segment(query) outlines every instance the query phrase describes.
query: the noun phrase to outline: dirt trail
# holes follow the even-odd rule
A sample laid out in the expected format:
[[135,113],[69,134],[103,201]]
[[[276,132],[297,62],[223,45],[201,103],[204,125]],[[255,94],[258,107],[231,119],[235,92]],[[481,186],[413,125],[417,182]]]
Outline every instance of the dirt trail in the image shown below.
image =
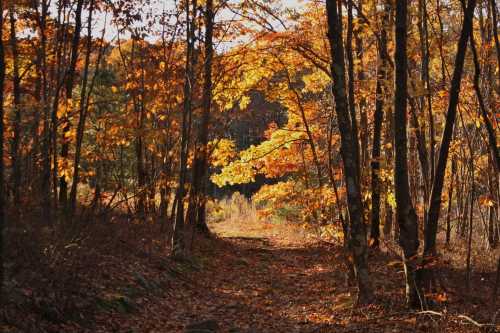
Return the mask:
[[[340,249],[327,244],[310,241],[300,229],[288,226],[243,223],[235,225],[233,221],[231,225],[222,223],[210,226],[218,238],[207,241],[198,241],[199,250],[192,263],[179,265],[185,269],[174,281],[171,289],[159,298],[143,300],[137,312],[127,317],[120,315],[110,321],[115,323],[115,332],[175,332],[204,333],[221,332],[244,333],[286,332],[434,332],[456,332],[455,328],[435,320],[416,320],[416,315],[403,308],[403,281],[400,267],[391,263],[387,254],[371,255],[370,260],[374,273],[374,283],[378,297],[377,305],[354,309],[339,258]],[[102,318],[103,332],[109,332],[110,315]],[[201,323],[204,329],[185,330],[192,323]],[[458,331],[466,331],[463,325]],[[214,325],[219,328],[210,330]]]
[[[129,333],[236,333],[391,332],[479,332],[478,328],[459,316],[466,315],[481,323],[491,323],[495,310],[490,304],[492,286],[496,276],[493,271],[477,271],[472,276],[473,293],[468,294],[463,290],[465,273],[461,264],[443,266],[440,275],[447,294],[434,295],[433,314],[421,314],[404,308],[404,282],[401,260],[392,254],[398,251],[396,244],[390,244],[383,251],[373,250],[369,253],[370,275],[377,299],[373,305],[353,308],[354,288],[347,286],[341,246],[311,239],[299,226],[265,223],[260,221],[234,218],[210,225],[214,237],[195,239],[189,260],[177,261],[169,255],[163,234],[150,241],[142,235],[151,235],[151,230],[133,229],[134,225],[105,226],[100,230],[93,229],[83,246],[69,248],[72,252],[53,266],[39,265],[46,269],[18,275],[22,280],[10,290],[8,306],[0,310],[0,333],[108,333],[112,332]],[[119,230],[127,230],[127,234],[119,234]]]

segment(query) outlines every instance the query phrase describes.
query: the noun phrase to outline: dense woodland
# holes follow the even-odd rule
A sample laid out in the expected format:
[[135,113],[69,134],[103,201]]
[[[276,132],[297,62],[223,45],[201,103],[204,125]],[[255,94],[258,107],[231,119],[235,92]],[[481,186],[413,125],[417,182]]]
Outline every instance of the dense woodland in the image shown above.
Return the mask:
[[[412,331],[433,332],[494,331],[499,328],[500,261],[499,176],[500,70],[499,7],[495,0],[319,0],[295,1],[261,0],[0,0],[0,298],[0,332],[228,332],[297,332]],[[233,329],[224,320],[232,311],[206,305],[241,295]],[[272,275],[269,270],[286,274],[266,287],[274,298],[248,291]],[[284,313],[300,303],[307,321]],[[302,235],[304,242],[280,244],[289,235]],[[298,288],[311,302],[296,300],[291,288]],[[328,275],[309,277],[309,269],[328,270]],[[263,230],[268,236],[251,237],[252,230]],[[240,228],[241,234],[231,236],[225,228]],[[341,297],[326,286],[344,289]],[[308,308],[321,300],[321,310]],[[276,301],[289,296],[288,306]],[[296,270],[289,281],[285,270]],[[286,281],[290,289],[280,291]]]

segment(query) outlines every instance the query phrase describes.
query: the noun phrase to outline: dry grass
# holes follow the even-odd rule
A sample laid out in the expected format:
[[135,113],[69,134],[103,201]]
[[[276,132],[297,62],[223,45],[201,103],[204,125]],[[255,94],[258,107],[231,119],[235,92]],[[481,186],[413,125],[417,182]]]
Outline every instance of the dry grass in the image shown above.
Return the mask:
[[290,223],[283,220],[273,219],[264,219],[258,215],[257,210],[253,202],[237,192],[232,197],[223,199],[210,204],[208,213],[209,217],[209,226],[212,231],[220,237],[226,238],[263,239],[268,239],[285,246],[303,244],[310,241],[310,235],[306,230],[295,224]]

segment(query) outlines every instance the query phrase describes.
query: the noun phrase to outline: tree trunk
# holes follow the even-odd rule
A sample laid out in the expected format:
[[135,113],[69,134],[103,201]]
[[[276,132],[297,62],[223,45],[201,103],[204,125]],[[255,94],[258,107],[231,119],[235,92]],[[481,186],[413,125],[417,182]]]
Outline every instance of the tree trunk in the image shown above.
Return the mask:
[[348,108],[346,93],[345,69],[344,54],[342,36],[342,13],[337,11],[342,7],[337,7],[336,0],[327,0],[326,5],[328,25],[328,36],[330,44],[330,51],[332,60],[331,71],[333,78],[332,92],[334,97],[338,124],[341,137],[341,153],[343,160],[343,167],[347,190],[347,199],[350,218],[350,248],[353,252],[354,266],[358,291],[358,297],[357,302],[361,304],[365,303],[369,303],[373,301],[373,292],[368,271],[367,256],[367,249],[366,228],[363,218],[363,212],[360,188],[358,176],[359,164],[359,159],[357,156],[358,149],[355,147],[359,144],[352,128],[352,122]]
[[[42,199],[42,219],[44,223],[50,224],[52,216],[51,205],[50,180],[50,119],[48,103],[47,67],[46,48],[47,40],[45,32],[46,28],[46,22],[48,10],[47,0],[42,0],[40,15],[38,18],[38,31],[40,42],[40,48],[38,52],[39,61],[39,65],[37,69],[39,77],[41,81],[41,89],[40,96],[41,103],[40,112],[43,116],[43,134],[41,154],[42,156],[42,173],[40,185],[40,195]],[[37,7],[35,11],[39,11]]]
[[196,19],[197,1],[192,0],[192,14],[189,0],[186,6],[186,16],[187,20],[186,37],[186,58],[185,71],[184,94],[181,135],[180,154],[179,177],[177,193],[177,206],[172,239],[172,256],[181,258],[185,256],[185,252],[184,213],[184,205],[185,189],[187,174],[187,167],[189,147],[189,134],[191,125],[192,103],[194,79],[194,52],[195,34],[196,28],[195,23]]
[[483,119],[488,135],[489,145],[494,167],[497,175],[500,169],[500,158],[496,138],[495,130],[493,127],[489,118],[489,112],[487,111],[483,96],[482,95],[480,87],[479,80],[481,73],[481,69],[476,48],[473,34],[471,32],[470,37],[470,44],[473,57],[474,67],[474,88],[478,102],[479,106],[480,113]]
[[[83,0],[78,0],[75,12],[75,24],[71,49],[71,57],[69,67],[66,76],[66,84],[65,88],[66,96],[66,104],[71,105],[70,101],[72,101],[73,95],[73,91],[72,93],[74,83],[76,66],[79,54],[78,50],[79,48],[80,36],[82,25],[82,20]],[[70,132],[71,124],[68,115],[68,109],[61,121],[63,125],[63,133],[61,149],[61,158],[63,164],[67,162],[69,151],[69,139],[66,134]],[[63,210],[67,214],[68,212],[67,198],[68,186],[66,176],[64,173],[59,179],[59,202]]]
[[457,110],[462,74],[467,46],[467,42],[472,31],[473,15],[476,4],[476,0],[469,0],[465,10],[462,30],[458,45],[453,76],[451,85],[448,109],[446,116],[445,125],[441,141],[438,160],[436,167],[434,179],[430,198],[427,222],[424,233],[424,256],[432,256],[436,254],[436,239],[437,229],[441,206],[441,197],[443,188],[445,172],[449,151]]
[[[368,150],[369,146],[368,143],[369,139],[368,130],[368,119],[366,107],[367,105],[366,97],[362,94],[359,95],[359,107],[360,123],[359,138],[361,143],[360,152],[360,170],[362,186],[363,187],[364,170],[368,171]],[[364,53],[362,36],[364,35],[363,26],[360,25],[359,28],[354,30],[354,36],[356,51],[356,58],[359,63],[357,67],[357,72],[356,74],[360,92],[364,84],[366,76],[365,73],[363,59]],[[356,9],[359,17],[363,9],[363,0],[359,0]],[[368,180],[368,175],[365,176]]]
[[205,12],[205,50],[204,73],[204,80],[202,102],[202,117],[200,127],[198,134],[197,143],[193,165],[193,175],[189,206],[188,209],[188,223],[199,231],[206,235],[210,234],[204,218],[204,214],[206,195],[206,177],[208,166],[208,143],[209,127],[212,98],[212,69],[213,47],[213,27],[214,23],[213,0],[207,0]]
[[471,154],[470,161],[471,184],[470,197],[470,207],[468,229],[467,254],[466,263],[466,285],[467,291],[470,291],[471,269],[472,244],[473,226],[473,212],[475,191],[474,176],[474,159],[473,152],[471,149],[470,154]]
[[497,263],[496,276],[495,282],[493,287],[492,298],[492,309],[495,309],[496,307],[497,302],[498,290],[500,286],[500,257],[499,255]]
[[[496,0],[489,0],[492,20],[492,27],[493,35],[495,43],[497,58],[497,64],[500,69],[500,44],[499,40],[497,26],[498,28],[497,11]],[[499,81],[500,79],[500,71],[498,71]]]
[[13,220],[16,221],[19,219],[20,209],[21,165],[21,158],[19,153],[21,122],[21,96],[19,66],[19,58],[16,31],[16,25],[15,4],[13,3],[9,7],[10,29],[10,43],[13,61],[13,70],[12,74],[13,78],[13,105],[14,113],[13,136],[11,151],[12,165],[13,206]]
[[[4,169],[4,155],[3,151],[4,137],[4,92],[5,70],[5,57],[3,39],[0,37],[0,305],[3,304],[4,297],[3,290],[5,276],[4,267],[4,251],[5,253],[4,234],[6,220],[5,217],[5,192]],[[3,36],[3,28],[4,24],[3,15],[3,0],[0,0],[0,36]]]
[[[77,190],[79,179],[79,167],[86,119],[88,108],[87,87],[90,62],[90,57],[92,50],[92,21],[94,6],[94,0],[91,0],[89,7],[89,12],[87,30],[87,43],[83,76],[81,87],[79,110],[79,119],[77,129],[77,135],[75,147],[75,153],[73,167],[73,179],[70,194],[69,216],[73,216],[76,208],[76,202]],[[95,70],[98,71],[99,62],[101,53],[100,52]]]
[[358,181],[360,181],[361,173],[360,157],[359,146],[359,139],[357,118],[356,113],[355,98],[354,75],[354,61],[353,56],[354,52],[352,47],[353,41],[353,10],[352,1],[348,1],[348,22],[346,38],[346,49],[345,51],[348,62],[348,66],[347,70],[348,76],[348,101],[349,111],[351,119],[351,126],[353,138],[357,141],[355,145],[354,144],[357,171],[358,173]]
[[[429,67],[430,57],[427,12],[426,1],[422,0],[419,0],[419,16],[420,48],[422,61],[421,68],[421,80],[425,83],[426,93],[427,112],[429,127],[429,159],[430,164],[426,174],[424,174],[424,180],[426,188],[424,200],[425,200],[424,205],[427,205],[429,188],[434,174],[435,164],[435,142],[434,120],[432,106],[432,98],[430,82]],[[424,144],[424,150],[427,151]],[[422,103],[422,109],[424,103]]]
[[500,234],[500,228],[498,216],[498,201],[499,179],[498,174],[491,165],[491,162],[488,173],[488,185],[490,194],[496,204],[490,205],[489,209],[488,224],[488,243],[491,249],[495,249],[498,245],[499,238]]
[[[386,239],[389,239],[391,234],[391,229],[394,229],[393,239],[396,240],[399,238],[399,229],[397,225],[398,224],[394,224],[394,219],[393,208],[389,200],[389,191],[394,188],[391,180],[387,178],[385,186],[385,208],[384,235]],[[385,151],[386,161],[387,165],[392,165],[393,163],[394,135],[393,136],[394,126],[393,127],[394,120],[392,108],[392,105],[388,105],[386,115],[385,124],[386,122],[385,131],[385,144],[386,146]]]
[[448,204],[446,222],[446,245],[449,245],[451,236],[451,213],[453,194],[453,189],[454,181],[456,170],[456,159],[452,159],[452,175],[450,181],[448,193]]
[[374,121],[373,140],[371,162],[371,169],[372,205],[370,243],[372,247],[378,247],[380,235],[380,211],[381,183],[379,175],[380,170],[381,148],[381,141],[382,125],[384,113],[384,104],[388,88],[386,83],[388,78],[387,72],[388,66],[387,36],[386,27],[388,24],[388,12],[391,9],[389,4],[386,4],[384,10],[381,14],[382,15],[380,35],[380,40],[378,48],[377,78],[376,87],[376,95]]
[[394,116],[395,158],[395,167],[394,172],[396,205],[397,203],[396,216],[400,231],[399,242],[402,248],[406,280],[406,300],[409,307],[417,307],[421,304],[420,299],[420,294],[417,285],[416,275],[417,265],[416,259],[418,252],[419,243],[418,236],[418,225],[417,216],[411,201],[408,176],[407,153],[407,84],[407,56],[406,52],[407,48],[407,0],[398,0],[396,4],[396,27],[395,36],[396,40],[395,57],[395,83]]

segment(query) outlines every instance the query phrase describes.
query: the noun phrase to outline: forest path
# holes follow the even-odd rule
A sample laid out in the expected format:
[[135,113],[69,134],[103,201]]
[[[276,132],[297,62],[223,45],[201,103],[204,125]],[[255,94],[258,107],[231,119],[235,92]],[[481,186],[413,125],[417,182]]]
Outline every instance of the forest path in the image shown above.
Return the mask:
[[211,319],[217,322],[220,328],[219,332],[319,332],[323,328],[332,328],[336,326],[332,317],[333,298],[350,301],[344,287],[342,270],[335,258],[336,252],[325,244],[321,245],[308,239],[304,231],[297,226],[262,222],[240,221],[231,220],[212,224],[210,226],[221,242],[221,251],[212,257],[215,261],[208,270],[214,274],[208,277],[204,289],[210,292],[198,295],[204,300],[199,303],[201,311],[191,317],[193,322]]
[[[161,301],[145,302],[139,313],[120,322],[120,327],[142,327],[131,331],[117,330],[121,332],[177,332],[200,333],[225,332],[239,333],[294,332],[355,332],[366,330],[369,321],[371,332],[384,332],[388,325],[386,320],[380,327],[376,319],[380,314],[380,308],[373,307],[374,313],[364,313],[367,308],[352,310],[352,300],[345,282],[345,276],[339,256],[341,248],[308,239],[303,229],[297,226],[232,220],[211,224],[210,228],[216,236],[209,240],[196,240],[198,249],[186,279],[177,279],[175,285]],[[217,330],[210,330],[216,324]]]
[[[215,236],[210,239],[196,239],[196,249],[191,262],[178,264],[177,269],[181,274],[172,280],[171,287],[158,297],[143,299],[136,312],[129,316],[118,315],[111,319],[108,314],[102,318],[101,327],[106,327],[103,331],[109,331],[110,326],[115,326],[117,332],[137,333],[141,332],[158,333],[182,332],[197,333],[227,332],[238,333],[292,332],[337,332],[339,318],[333,317],[333,311],[342,309],[351,305],[345,284],[344,273],[336,256],[339,251],[326,243],[322,244],[308,240],[303,230],[296,226],[232,220],[211,224],[210,227]],[[201,323],[197,330],[189,329],[189,325]],[[216,322],[218,330],[211,330]],[[110,325],[110,320],[116,324]]]
[[212,285],[213,290],[218,296],[221,306],[213,315],[216,320],[224,320],[223,328],[237,327],[241,332],[311,332],[333,323],[331,319],[332,297],[347,292],[342,286],[343,274],[335,255],[336,251],[308,240],[303,230],[295,226],[262,222],[252,223],[247,221],[243,223],[229,221],[211,225],[212,229],[231,250],[229,255],[219,259],[224,272],[216,275]]
[[[295,333],[335,332],[458,332],[453,329],[439,330],[440,322],[433,319],[417,320],[417,315],[404,308],[403,279],[401,268],[395,259],[386,253],[376,252],[370,254],[373,282],[377,295],[376,305],[353,308],[352,289],[348,288],[341,258],[341,247],[309,239],[301,228],[291,225],[231,220],[209,225],[216,237],[195,240],[197,245],[191,261],[178,264],[177,269],[181,274],[172,280],[171,288],[163,290],[156,297],[143,300],[135,313],[130,316],[119,315],[113,320],[116,324],[116,332],[137,333],[141,332],[156,333],[182,332],[187,333],[263,333],[272,332]],[[109,332],[110,318],[108,314],[102,323],[107,328],[101,332]],[[462,325],[458,331],[465,332]]]

